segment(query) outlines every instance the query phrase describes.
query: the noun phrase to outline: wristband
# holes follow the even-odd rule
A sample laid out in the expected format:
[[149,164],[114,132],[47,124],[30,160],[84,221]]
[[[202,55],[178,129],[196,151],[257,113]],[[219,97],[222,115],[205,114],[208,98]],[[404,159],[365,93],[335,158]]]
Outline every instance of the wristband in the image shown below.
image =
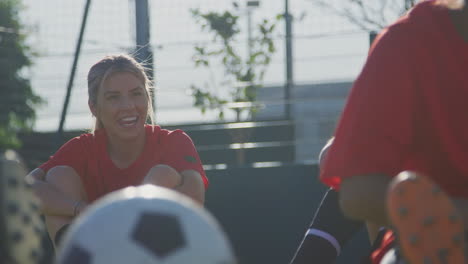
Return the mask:
[[339,243],[336,239],[335,237],[334,237],[330,234],[324,231],[312,228],[310,228],[306,234],[307,235],[312,235],[320,237],[326,240],[327,241],[336,249],[337,255],[340,255],[341,251],[341,247]]

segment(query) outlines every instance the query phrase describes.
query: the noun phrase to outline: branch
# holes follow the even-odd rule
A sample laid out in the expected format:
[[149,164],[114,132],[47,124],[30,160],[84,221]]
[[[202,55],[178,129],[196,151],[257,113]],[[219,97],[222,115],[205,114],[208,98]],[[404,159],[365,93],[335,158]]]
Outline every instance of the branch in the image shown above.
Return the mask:
[[383,2],[380,7],[379,12],[381,15],[382,13],[382,19],[381,21],[382,23],[387,25],[388,24],[387,21],[385,14],[385,10],[387,10],[388,6],[389,0],[380,0]]
[[[382,23],[370,17],[368,10],[362,0],[350,0],[350,1],[358,6],[358,10],[360,10],[362,15],[362,19],[369,24],[382,28],[385,26],[385,23]],[[376,10],[370,10],[370,13],[378,13],[378,11]],[[380,12],[381,16],[384,16],[384,14]],[[353,14],[347,9],[348,13]]]
[[[352,8],[338,8],[332,5],[326,0],[308,0],[319,6],[328,9],[334,13],[347,19],[352,23],[364,30],[368,31],[383,28],[386,24],[385,20],[379,21],[371,17],[369,13],[379,13],[378,10],[368,10],[368,9],[362,0],[348,0],[348,4],[349,3],[356,8],[355,9],[359,10],[359,14],[355,14],[352,10]],[[384,13],[380,12],[383,17]]]

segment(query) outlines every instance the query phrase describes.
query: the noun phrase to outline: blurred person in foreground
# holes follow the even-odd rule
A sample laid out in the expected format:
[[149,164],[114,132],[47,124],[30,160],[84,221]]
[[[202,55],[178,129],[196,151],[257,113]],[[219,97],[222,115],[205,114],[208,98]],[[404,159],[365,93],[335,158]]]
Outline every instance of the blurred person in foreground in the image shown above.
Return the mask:
[[152,118],[152,104],[149,80],[142,65],[129,55],[113,55],[105,57],[92,66],[88,74],[88,104],[92,114],[96,119],[95,129],[91,132],[69,140],[45,163],[30,173],[27,177],[32,183],[35,193],[42,202],[42,211],[45,216],[48,232],[56,247],[73,219],[89,205],[99,198],[111,192],[125,187],[143,184],[151,184],[172,189],[186,195],[201,204],[204,204],[205,192],[208,182],[197,152],[190,137],[181,130],[170,131],[163,129],[156,125],[147,124],[147,120]]
[[348,217],[393,229],[385,235],[380,249],[372,254],[372,263],[439,263],[466,264],[465,238],[468,221],[468,139],[468,113],[466,109],[468,94],[468,8],[463,1],[445,0],[429,0],[420,2],[402,18],[381,32],[372,46],[368,59],[350,94],[335,135],[335,139],[323,166],[320,178],[326,184],[339,191],[341,209]]

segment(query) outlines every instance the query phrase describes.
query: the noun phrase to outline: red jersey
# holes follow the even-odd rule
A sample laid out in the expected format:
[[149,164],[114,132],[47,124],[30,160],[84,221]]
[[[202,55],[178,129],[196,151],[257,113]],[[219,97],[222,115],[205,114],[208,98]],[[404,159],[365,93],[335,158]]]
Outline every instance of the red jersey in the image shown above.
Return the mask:
[[323,183],[338,189],[343,178],[374,173],[382,173],[392,177],[405,170],[412,170],[425,174],[454,197],[468,198],[468,66],[468,45],[457,32],[450,18],[448,10],[432,1],[425,1],[420,3],[409,13],[394,24],[384,30],[376,40],[370,51],[367,61],[360,75],[354,84],[335,134],[336,137],[327,157],[320,176]]
[[108,154],[106,146],[107,142],[107,136],[104,130],[99,130],[92,134],[84,134],[78,137],[72,139],[66,143],[45,163],[39,167],[47,172],[50,168],[61,165],[71,166],[80,176],[87,194],[89,203],[108,193],[125,187],[137,185],[141,183],[148,172],[154,165],[163,164],[170,166],[179,172],[186,170],[194,170],[200,173],[202,177],[206,188],[208,183],[201,161],[190,137],[181,130],[170,131],[162,129],[158,126],[152,126],[146,125],[146,143],[143,151],[137,159],[129,167],[121,169],[115,166]]

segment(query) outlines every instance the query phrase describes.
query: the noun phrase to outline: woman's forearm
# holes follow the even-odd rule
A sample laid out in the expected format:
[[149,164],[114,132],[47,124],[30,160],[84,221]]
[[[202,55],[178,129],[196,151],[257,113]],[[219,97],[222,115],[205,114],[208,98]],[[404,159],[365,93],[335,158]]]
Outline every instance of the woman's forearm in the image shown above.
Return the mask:
[[36,168],[28,174],[25,178],[26,182],[31,186],[35,194],[40,201],[41,210],[43,214],[47,215],[74,216],[80,213],[87,205],[84,201],[80,201],[70,198],[68,195],[61,191],[52,184],[44,180],[46,174],[41,168]]
[[[43,214],[50,215],[73,216],[85,204],[77,204],[78,201],[70,198],[64,193],[59,190],[53,185],[45,181],[35,179],[32,185],[35,195],[39,198],[41,206],[41,210]],[[75,209],[75,206],[79,206],[80,207]]]

